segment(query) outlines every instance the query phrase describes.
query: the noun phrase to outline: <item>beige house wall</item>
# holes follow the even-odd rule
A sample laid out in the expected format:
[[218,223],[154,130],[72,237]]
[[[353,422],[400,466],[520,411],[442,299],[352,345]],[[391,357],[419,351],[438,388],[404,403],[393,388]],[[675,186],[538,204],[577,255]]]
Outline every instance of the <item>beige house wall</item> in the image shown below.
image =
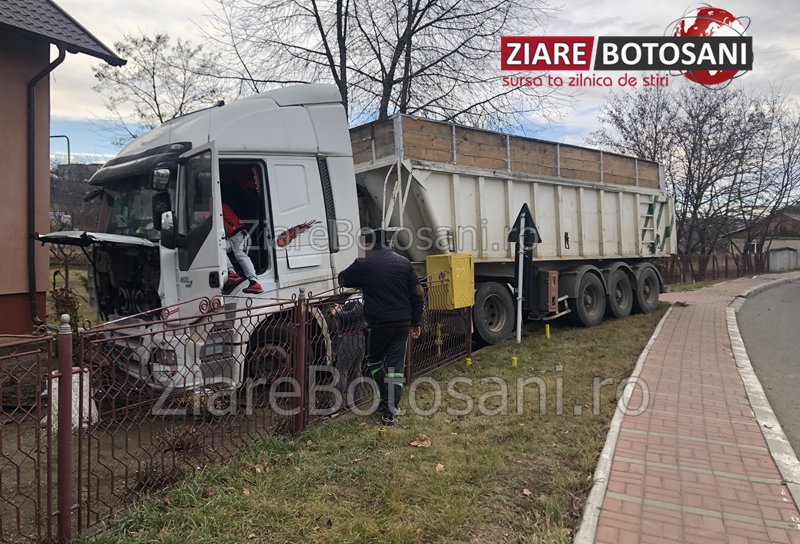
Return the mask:
[[[29,235],[27,224],[27,164],[26,95],[28,81],[50,62],[50,45],[42,41],[29,39],[14,31],[4,28],[0,35],[0,136],[0,230],[2,253],[0,260],[0,333],[23,332],[30,331],[31,325],[27,302],[28,283],[27,246]],[[49,124],[50,120],[49,77],[45,77],[36,87],[36,163],[35,167],[36,185],[36,231],[49,232]],[[48,249],[37,244],[37,290],[44,294],[48,285]],[[39,315],[44,318],[45,308],[40,302]],[[44,299],[41,293],[39,299]]]

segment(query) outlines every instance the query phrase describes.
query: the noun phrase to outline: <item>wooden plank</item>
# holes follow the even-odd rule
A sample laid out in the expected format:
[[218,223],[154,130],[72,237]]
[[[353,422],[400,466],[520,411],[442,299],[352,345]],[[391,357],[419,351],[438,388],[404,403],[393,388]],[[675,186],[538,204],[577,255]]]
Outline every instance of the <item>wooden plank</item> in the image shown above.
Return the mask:
[[497,133],[493,133],[472,129],[457,126],[455,132],[456,154],[458,164],[496,170],[505,170],[505,148],[504,135]]
[[604,153],[604,165],[603,180],[607,183],[632,186],[636,185],[636,167],[634,159],[613,154]]
[[598,183],[628,186],[638,186],[659,189],[658,165],[652,162],[605,152],[601,155],[599,151],[566,144],[559,144],[464,127],[441,122],[407,116],[401,116],[402,140],[396,143],[394,121],[390,119],[351,129],[351,141],[355,164],[396,155],[401,148],[405,158],[466,166],[513,173],[565,178]]
[[365,126],[352,129],[350,132],[351,143],[354,163],[358,164],[371,161],[372,157],[372,126]]
[[556,145],[518,137],[511,137],[509,143],[509,151],[511,167],[511,172],[525,173],[537,175],[553,176],[557,176],[556,157]]
[[600,152],[595,150],[586,149],[562,144],[560,147],[560,174],[562,178],[568,178],[586,181],[600,182]]
[[638,162],[639,174],[639,186],[655,189],[659,189],[658,171],[658,167],[656,163],[641,160]]
[[450,162],[452,157],[451,140],[451,125],[405,116],[402,118],[403,128],[403,138],[404,156],[408,158],[436,162]]

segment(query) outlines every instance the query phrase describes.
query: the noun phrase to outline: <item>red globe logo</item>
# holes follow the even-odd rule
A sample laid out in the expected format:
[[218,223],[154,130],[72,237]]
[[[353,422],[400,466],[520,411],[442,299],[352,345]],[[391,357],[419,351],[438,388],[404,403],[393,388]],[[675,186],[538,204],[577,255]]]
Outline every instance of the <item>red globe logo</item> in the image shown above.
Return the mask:
[[[749,17],[737,17],[728,11],[720,8],[704,5],[683,13],[682,17],[675,22],[671,32],[673,36],[703,37],[718,36],[744,36],[750,23]],[[745,73],[734,70],[691,70],[682,73],[690,80],[708,86],[714,86],[724,84],[728,84],[731,80]]]

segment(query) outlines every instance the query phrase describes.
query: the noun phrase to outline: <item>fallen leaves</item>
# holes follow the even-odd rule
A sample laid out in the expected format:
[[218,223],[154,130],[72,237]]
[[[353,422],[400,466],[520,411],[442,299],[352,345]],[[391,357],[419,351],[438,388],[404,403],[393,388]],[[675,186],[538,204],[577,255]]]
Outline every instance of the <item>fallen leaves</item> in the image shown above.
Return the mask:
[[531,496],[532,494],[532,493],[529,489],[525,488],[522,490],[522,494],[527,497]]
[[435,468],[435,471],[438,473],[444,472],[445,471],[445,467],[443,464],[439,463],[438,463]]
[[270,468],[262,464],[247,463],[246,465],[248,469],[253,471],[258,474],[264,474],[270,472]]
[[429,448],[431,445],[431,441],[429,437],[425,435],[420,435],[410,442],[409,445],[420,448]]

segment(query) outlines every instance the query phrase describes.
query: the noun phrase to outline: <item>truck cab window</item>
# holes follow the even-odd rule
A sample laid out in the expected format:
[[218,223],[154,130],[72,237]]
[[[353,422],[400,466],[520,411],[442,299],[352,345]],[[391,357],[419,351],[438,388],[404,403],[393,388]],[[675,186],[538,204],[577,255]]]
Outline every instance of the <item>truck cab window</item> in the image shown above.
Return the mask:
[[178,233],[187,234],[198,227],[211,218],[213,208],[212,183],[212,174],[211,151],[191,158],[187,161],[183,168],[182,207],[178,208],[184,213],[179,213],[178,224]]

